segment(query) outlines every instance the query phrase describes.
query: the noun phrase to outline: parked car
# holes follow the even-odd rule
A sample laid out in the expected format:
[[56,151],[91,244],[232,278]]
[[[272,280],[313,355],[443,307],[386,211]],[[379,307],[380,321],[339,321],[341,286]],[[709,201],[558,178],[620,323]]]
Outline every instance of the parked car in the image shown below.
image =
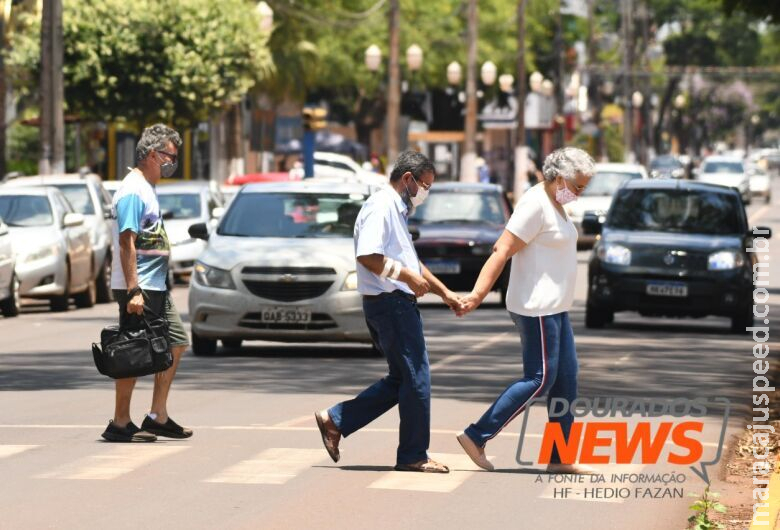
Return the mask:
[[748,170],[750,189],[751,195],[754,197],[762,197],[767,204],[771,202],[771,196],[772,192],[771,187],[771,179],[769,174],[758,166],[750,166]]
[[205,181],[180,183],[161,185],[156,188],[161,211],[165,220],[164,225],[171,245],[170,266],[175,279],[191,274],[195,261],[206,247],[205,241],[191,237],[188,232],[189,227],[193,224],[201,222],[209,224],[210,228],[214,226],[211,222],[216,209],[223,206],[221,194],[217,191],[211,189],[209,182]]
[[709,156],[703,160],[696,179],[701,182],[720,185],[737,188],[742,198],[743,202],[747,205],[751,203],[751,197],[749,179],[743,160],[741,158],[732,156]]
[[107,180],[102,182],[104,189],[108,192],[109,196],[113,198],[114,195],[121,185],[122,181],[120,180]]
[[314,178],[321,178],[346,182],[356,182],[368,185],[379,186],[389,183],[388,177],[372,171],[368,171],[347,155],[318,151],[314,153]]
[[20,283],[14,271],[15,263],[15,258],[10,233],[7,226],[0,217],[0,312],[6,317],[10,317],[17,316],[20,310],[20,304],[19,289]]
[[603,217],[609,209],[615,193],[622,184],[633,179],[645,179],[650,178],[643,166],[636,164],[608,163],[596,164],[594,175],[589,184],[577,200],[567,204],[564,208],[578,231],[578,246],[591,246],[595,240],[595,235],[585,233],[582,229],[582,221],[585,214],[590,213]]
[[686,178],[686,171],[684,165],[673,155],[666,154],[655,157],[649,164],[650,174],[651,178]]
[[746,252],[746,239],[750,238],[746,214],[738,192],[731,188],[689,181],[663,180],[640,181],[634,179],[619,190],[602,228],[595,214],[587,216],[583,224],[586,231],[602,233],[590,257],[588,273],[588,289],[585,318],[587,327],[601,327],[611,322],[618,311],[634,311],[650,316],[700,317],[715,315],[731,317],[733,332],[743,332],[753,321],[753,266],[755,254]]
[[216,351],[217,339],[230,348],[239,348],[243,340],[267,340],[296,342],[335,341],[371,342],[362,311],[362,301],[357,289],[353,234],[356,217],[373,188],[364,185],[324,183],[312,179],[304,182],[245,185],[234,198],[215,232],[209,234],[207,225],[201,222],[190,227],[191,236],[208,241],[208,246],[195,265],[189,292],[189,310],[192,326],[192,347],[194,355],[213,355]]
[[[470,184],[455,182],[438,182],[433,186],[426,202],[416,209],[409,219],[409,226],[419,230],[419,238],[414,242],[420,261],[451,289],[457,291],[470,291],[474,284],[497,239],[501,234],[512,212],[512,208],[502,188],[493,184]],[[501,292],[503,303],[505,300],[509,269],[507,265],[501,278],[496,282],[495,289]]]
[[19,294],[23,297],[47,299],[53,311],[68,311],[71,296],[78,307],[91,307],[96,301],[96,289],[93,267],[93,252],[89,227],[85,225],[83,214],[75,212],[61,191],[53,187],[41,187],[1,186],[0,191],[0,215],[9,229],[16,258],[15,273],[20,282]]
[[6,185],[13,186],[51,186],[60,190],[76,212],[84,216],[84,224],[89,230],[93,255],[93,272],[97,290],[97,302],[103,304],[114,300],[111,288],[112,250],[112,232],[111,195],[104,188],[100,177],[94,174],[67,174],[59,175],[20,177],[10,180]]

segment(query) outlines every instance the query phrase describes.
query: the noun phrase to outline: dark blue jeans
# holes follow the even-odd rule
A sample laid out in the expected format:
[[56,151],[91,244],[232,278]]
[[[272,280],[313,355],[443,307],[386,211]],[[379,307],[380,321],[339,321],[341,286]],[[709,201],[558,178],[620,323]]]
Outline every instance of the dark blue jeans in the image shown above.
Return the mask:
[[368,327],[375,344],[387,359],[389,374],[367,388],[353,399],[337,404],[328,411],[332,420],[345,437],[357,431],[398,404],[400,417],[399,445],[397,451],[397,464],[412,464],[426,459],[430,438],[430,373],[428,356],[423,334],[422,320],[416,302],[393,293],[374,298],[364,297],[363,306]]
[[[521,334],[524,377],[511,385],[502,393],[480,419],[477,423],[470,425],[465,432],[478,446],[482,447],[493,438],[510,422],[523,411],[531,400],[548,393],[548,411],[550,398],[561,398],[571,403],[577,396],[577,362],[574,338],[567,312],[541,317],[527,317],[509,313]],[[550,422],[559,422],[567,441],[574,417],[569,411],[566,415],[550,418]],[[555,447],[551,456],[551,463],[560,463],[560,457]]]

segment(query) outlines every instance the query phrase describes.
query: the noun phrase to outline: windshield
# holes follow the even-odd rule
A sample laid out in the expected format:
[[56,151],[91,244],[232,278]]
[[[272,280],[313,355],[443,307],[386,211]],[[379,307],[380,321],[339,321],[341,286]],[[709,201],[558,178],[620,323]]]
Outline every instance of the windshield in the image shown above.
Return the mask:
[[740,212],[741,205],[737,196],[721,193],[703,191],[668,189],[632,189],[620,191],[614,200],[606,224],[608,228],[637,231],[650,231],[701,234],[743,234]]
[[717,161],[705,162],[703,169],[702,168],[703,173],[741,173],[744,171],[742,163],[739,162]]
[[673,169],[682,167],[682,165],[679,161],[672,157],[660,157],[653,160],[650,165],[651,169],[657,169],[662,168],[667,169]]
[[0,216],[9,227],[32,227],[45,226],[53,224],[53,216],[48,198],[44,196],[8,195],[4,196],[0,196]]
[[583,192],[581,196],[612,196],[619,187],[625,182],[633,179],[637,179],[641,178],[641,174],[637,173],[609,172],[596,172],[590,182]]
[[506,222],[504,209],[499,194],[474,191],[453,191],[449,190],[437,191],[433,189],[424,204],[418,207],[410,218],[410,222],[422,224],[460,222],[483,223],[502,225]]
[[88,188],[86,184],[59,184],[54,186],[59,189],[63,193],[75,212],[87,215],[94,215],[95,213],[94,207]]
[[192,219],[201,217],[201,196],[197,193],[182,193],[178,194],[170,193],[158,194],[158,200],[161,212],[173,214],[172,219]]
[[367,197],[361,194],[325,194],[319,195],[299,193],[242,193],[235,197],[228,212],[218,228],[218,234],[226,236],[296,238],[352,237],[357,216]]

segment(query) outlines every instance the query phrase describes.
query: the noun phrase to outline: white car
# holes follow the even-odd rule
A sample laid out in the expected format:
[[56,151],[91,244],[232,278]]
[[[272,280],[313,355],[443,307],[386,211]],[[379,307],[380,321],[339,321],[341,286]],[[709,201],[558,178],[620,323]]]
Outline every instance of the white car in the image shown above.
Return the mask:
[[750,189],[751,195],[754,197],[762,197],[767,204],[771,202],[771,179],[769,174],[758,166],[753,166],[748,169]]
[[223,204],[220,192],[213,192],[208,181],[193,182],[168,184],[158,186],[156,190],[161,211],[164,217],[164,226],[171,245],[170,266],[175,279],[191,273],[195,262],[206,247],[206,243],[189,235],[188,228],[193,224],[201,222],[210,224],[213,218],[214,211],[222,208]]
[[366,170],[359,164],[351,158],[345,155],[335,153],[323,152],[317,151],[314,155],[314,178],[334,180],[345,182],[353,182],[375,186],[381,186],[387,184],[389,181],[387,177],[378,173]]
[[743,201],[746,205],[751,203],[750,179],[748,175],[742,158],[731,156],[711,156],[704,159],[697,173],[696,180],[707,183],[731,187],[738,189]]
[[21,187],[1,186],[0,191],[0,215],[9,229],[16,258],[15,273],[20,282],[19,295],[25,297],[48,299],[53,311],[68,311],[70,298],[74,298],[77,307],[91,307],[95,302],[96,297],[90,229],[84,224],[84,215],[75,212],[63,194],[58,189],[51,187]]
[[17,177],[5,184],[9,186],[51,186],[60,190],[76,212],[84,215],[84,225],[89,229],[93,254],[93,270],[95,277],[98,303],[107,303],[114,300],[111,288],[112,248],[113,233],[112,229],[111,196],[104,188],[100,177],[95,174],[64,174],[56,175]]
[[602,217],[606,215],[612,203],[613,197],[618,188],[626,182],[635,179],[648,179],[649,175],[642,165],[617,163],[601,163],[596,165],[594,174],[589,184],[578,199],[566,205],[564,209],[578,230],[578,244],[582,245],[593,244],[596,238],[594,234],[585,234],[582,228],[582,220],[585,214],[590,212]]
[[239,348],[243,340],[266,340],[296,342],[339,341],[372,342],[364,319],[361,296],[358,292],[353,237],[354,223],[361,206],[373,190],[370,186],[355,184],[339,184],[309,179],[303,182],[245,185],[233,200],[215,232],[209,235],[206,223],[194,224],[189,231],[192,235],[208,240],[208,247],[195,265],[189,292],[189,313],[192,325],[192,347],[194,355],[214,355],[218,339],[228,348]]
[[10,233],[7,225],[0,218],[0,311],[6,317],[12,317],[18,315],[20,309],[19,286],[19,281],[14,271],[15,259]]

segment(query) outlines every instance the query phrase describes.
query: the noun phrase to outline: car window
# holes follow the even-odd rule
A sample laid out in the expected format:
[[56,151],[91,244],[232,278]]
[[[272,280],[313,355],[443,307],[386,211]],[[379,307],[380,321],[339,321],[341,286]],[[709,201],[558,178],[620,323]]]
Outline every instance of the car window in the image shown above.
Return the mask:
[[705,163],[702,169],[703,173],[742,173],[744,170],[742,163],[738,162],[718,161],[711,161]]
[[670,157],[664,157],[660,158],[657,158],[652,161],[650,165],[651,169],[666,168],[681,168],[682,164],[674,158]]
[[88,188],[86,184],[58,184],[54,186],[61,191],[76,213],[80,213],[86,215],[95,215],[94,205]]
[[32,227],[53,225],[54,218],[48,198],[44,196],[18,195],[6,195],[0,197],[0,216],[9,227]]
[[641,179],[642,175],[638,173],[612,172],[598,172],[593,175],[589,184],[582,193],[582,196],[612,196],[619,187],[625,182],[635,179]]
[[251,237],[294,237],[305,238],[328,237],[352,237],[356,218],[366,197],[362,195],[332,194],[262,193],[241,193],[235,197],[218,230],[219,235]]
[[158,194],[158,200],[161,212],[173,213],[173,219],[188,219],[199,218],[201,215],[201,196],[197,193],[166,193],[164,194]]
[[417,208],[409,221],[422,224],[433,223],[464,222],[502,224],[506,222],[500,196],[496,193],[456,191],[445,190],[437,192],[434,187],[425,203]]
[[668,189],[661,190],[651,189],[625,189],[620,191],[613,202],[606,224],[610,228],[639,231],[651,231],[699,234],[740,234],[744,232],[740,213],[741,203],[738,196],[734,195],[707,191]]

